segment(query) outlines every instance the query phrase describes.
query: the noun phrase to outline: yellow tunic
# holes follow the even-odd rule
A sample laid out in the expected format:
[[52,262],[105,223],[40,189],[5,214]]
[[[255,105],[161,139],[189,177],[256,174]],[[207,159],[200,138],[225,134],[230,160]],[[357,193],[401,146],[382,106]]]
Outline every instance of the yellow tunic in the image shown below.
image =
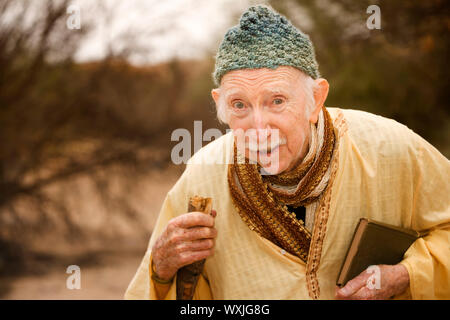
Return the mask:
[[[204,272],[200,279],[193,299],[334,299],[336,279],[355,227],[361,216],[391,224],[420,231],[431,230],[428,236],[416,241],[406,253],[402,262],[408,270],[410,277],[410,288],[399,298],[430,299],[450,299],[450,162],[431,145],[405,126],[393,120],[361,111],[333,108],[328,108],[334,124],[338,145],[332,160],[332,173],[329,185],[319,201],[315,214],[311,246],[306,263],[250,230],[240,217],[233,205],[227,182],[227,161],[231,154],[233,138],[231,134],[225,135],[203,148],[193,156],[184,173],[167,195],[141,265],[125,293],[125,299],[157,299],[153,281],[149,278],[149,269],[152,247],[170,219],[186,212],[189,197],[195,195],[211,197],[217,214],[215,225],[218,231],[214,255],[207,259]],[[174,281],[165,299],[176,299]]]

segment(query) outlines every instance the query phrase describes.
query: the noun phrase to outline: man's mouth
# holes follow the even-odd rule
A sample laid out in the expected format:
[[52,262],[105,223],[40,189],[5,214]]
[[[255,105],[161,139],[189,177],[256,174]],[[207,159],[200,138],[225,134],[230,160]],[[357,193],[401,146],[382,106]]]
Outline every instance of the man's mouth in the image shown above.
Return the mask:
[[250,143],[246,145],[246,146],[250,153],[256,154],[263,156],[268,156],[272,153],[278,150],[280,146],[286,144],[285,140],[283,139],[277,143],[267,146],[258,146],[255,142],[255,144]]
[[259,155],[264,156],[270,156],[272,152],[274,152],[279,148],[280,144],[278,144],[272,147],[266,148],[268,149],[259,150],[253,151],[255,150],[250,150],[250,152],[257,152]]

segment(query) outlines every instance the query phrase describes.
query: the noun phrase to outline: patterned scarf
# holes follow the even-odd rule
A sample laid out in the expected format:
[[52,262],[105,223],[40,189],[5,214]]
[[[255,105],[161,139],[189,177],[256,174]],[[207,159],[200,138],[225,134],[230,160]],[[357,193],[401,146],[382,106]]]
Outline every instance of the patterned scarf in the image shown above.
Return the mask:
[[250,229],[306,262],[311,239],[311,233],[305,226],[303,221],[297,219],[295,213],[289,211],[287,205],[295,207],[305,206],[318,200],[328,184],[330,173],[330,164],[334,148],[335,137],[331,117],[324,106],[320,112],[317,124],[311,124],[311,132],[309,144],[309,151],[301,163],[294,169],[289,172],[276,175],[261,176],[259,164],[250,164],[238,151],[235,144],[234,149],[234,160],[228,169],[228,183],[234,204],[243,221],[247,224]]

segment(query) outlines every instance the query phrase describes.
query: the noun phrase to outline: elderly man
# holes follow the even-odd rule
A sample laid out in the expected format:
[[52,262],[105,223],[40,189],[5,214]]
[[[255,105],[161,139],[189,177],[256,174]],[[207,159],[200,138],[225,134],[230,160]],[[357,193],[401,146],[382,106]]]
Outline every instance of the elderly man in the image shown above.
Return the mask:
[[[406,127],[392,120],[360,111],[324,107],[330,84],[320,76],[312,44],[307,35],[298,30],[284,17],[264,5],[248,8],[237,25],[227,32],[217,54],[214,78],[218,87],[212,91],[220,120],[227,123],[233,131],[209,144],[192,157],[184,173],[166,197],[144,258],[125,295],[129,299],[175,299],[177,271],[184,266],[206,258],[206,262],[194,294],[194,299],[325,299],[450,298],[450,240],[449,161],[427,142]],[[357,223],[361,216],[418,231],[428,231],[428,235],[415,241],[405,254],[403,260],[395,265],[380,265],[381,287],[374,289],[366,285],[370,274],[363,272],[340,289],[336,287],[336,279]],[[212,198],[214,209],[212,216],[197,212],[186,213],[187,201],[193,194]],[[258,134],[242,143],[237,142],[241,134],[252,130]]]

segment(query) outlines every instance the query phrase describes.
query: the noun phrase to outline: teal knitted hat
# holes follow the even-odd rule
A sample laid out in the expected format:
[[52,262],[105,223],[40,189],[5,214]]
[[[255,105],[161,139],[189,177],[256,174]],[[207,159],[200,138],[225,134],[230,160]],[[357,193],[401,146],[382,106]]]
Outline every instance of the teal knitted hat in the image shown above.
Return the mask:
[[216,85],[219,86],[222,78],[229,71],[240,69],[246,69],[269,68],[274,69],[280,66],[292,66],[299,69],[314,79],[320,77],[318,66],[315,56],[313,45],[308,36],[295,27],[283,16],[274,11],[268,7],[259,5],[251,7],[242,15],[238,24],[227,31],[217,53],[216,58],[215,70],[213,76]]

